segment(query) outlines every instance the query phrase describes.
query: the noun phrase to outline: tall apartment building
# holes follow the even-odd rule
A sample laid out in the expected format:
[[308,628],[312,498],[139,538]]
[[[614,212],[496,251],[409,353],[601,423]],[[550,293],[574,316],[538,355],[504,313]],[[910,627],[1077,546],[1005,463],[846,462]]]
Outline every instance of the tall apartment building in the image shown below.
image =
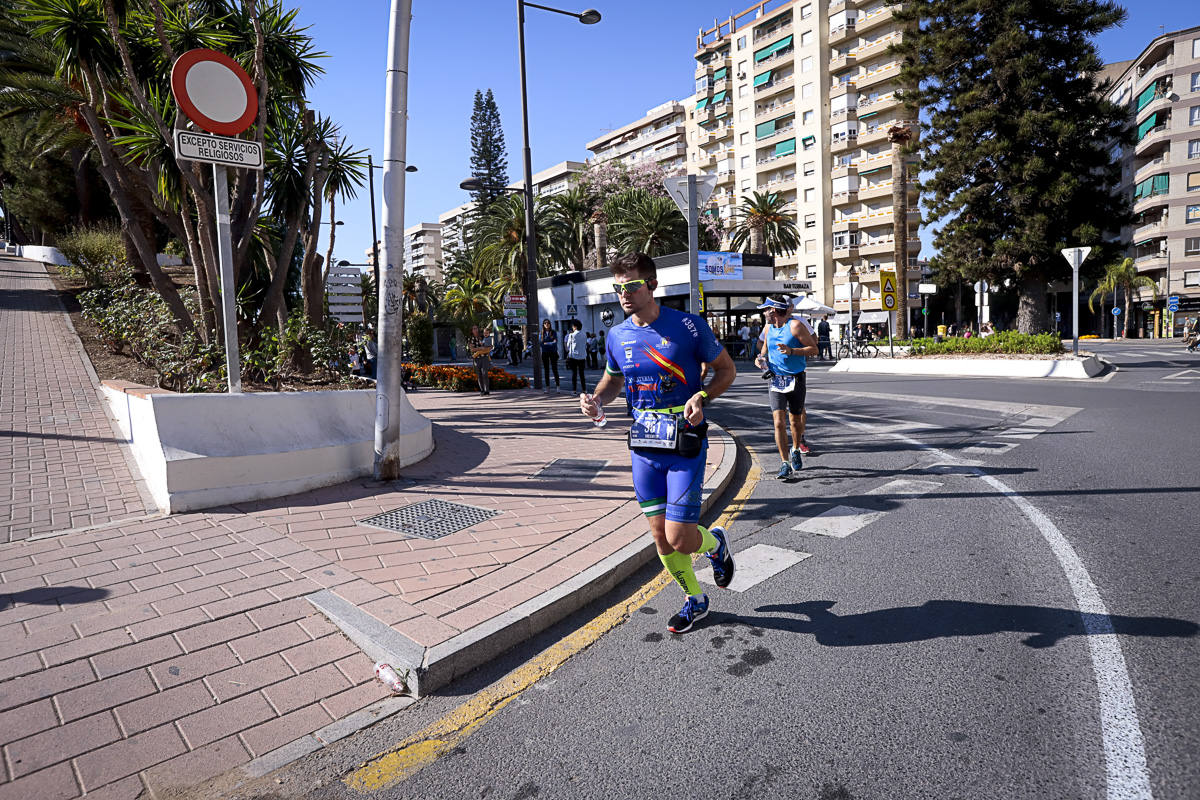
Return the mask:
[[620,127],[587,143],[586,147],[593,154],[588,163],[602,163],[615,160],[630,166],[648,162],[658,164],[669,170],[682,167],[686,163],[687,143],[685,136],[686,111],[682,102],[670,101],[649,110],[643,117]]
[[442,246],[442,225],[434,223],[419,223],[404,230],[405,242],[404,258],[406,273],[424,276],[427,281],[443,282],[444,278]]
[[1173,315],[1174,329],[1169,335],[1178,335],[1186,320],[1200,315],[1200,26],[1163,34],[1151,41],[1137,58],[1107,68],[1115,80],[1110,99],[1119,104],[1128,104],[1136,126],[1136,142],[1113,156],[1121,160],[1123,188],[1132,195],[1136,217],[1133,227],[1122,230],[1122,239],[1131,242],[1130,254],[1139,272],[1156,280],[1160,295],[1156,302],[1150,291],[1142,291],[1134,308],[1134,326],[1146,333],[1160,335],[1166,331],[1166,297],[1173,294],[1180,297],[1180,311]]
[[[726,231],[735,225],[734,212],[743,197],[755,191],[778,193],[791,202],[802,242],[798,254],[776,256],[776,278],[812,280],[815,295],[848,308],[850,266],[855,265],[861,278],[861,309],[879,309],[878,269],[892,266],[891,160],[887,129],[895,125],[911,125],[895,97],[898,61],[886,53],[888,45],[903,35],[890,7],[879,0],[765,0],[697,35],[696,90],[688,116],[689,168],[717,176],[716,211]],[[911,264],[919,252],[915,190],[910,196],[912,226],[908,254]],[[915,269],[909,279],[920,279]]]

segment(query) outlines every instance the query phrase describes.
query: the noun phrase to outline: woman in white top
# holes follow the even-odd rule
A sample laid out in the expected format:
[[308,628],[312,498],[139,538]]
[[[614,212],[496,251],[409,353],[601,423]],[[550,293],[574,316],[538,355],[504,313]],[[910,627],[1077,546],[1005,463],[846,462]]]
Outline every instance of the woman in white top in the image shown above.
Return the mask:
[[[577,320],[572,320],[570,324],[571,331],[565,336],[565,352],[567,364],[571,374],[572,392],[588,392],[585,374],[586,356],[586,338],[582,330],[582,324]],[[579,389],[575,389],[578,378]]]

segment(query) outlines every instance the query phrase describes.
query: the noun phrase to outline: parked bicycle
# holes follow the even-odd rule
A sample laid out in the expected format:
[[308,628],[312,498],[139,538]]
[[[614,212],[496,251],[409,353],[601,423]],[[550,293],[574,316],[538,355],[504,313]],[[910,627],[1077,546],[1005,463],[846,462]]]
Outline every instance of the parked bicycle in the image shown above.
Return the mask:
[[871,358],[878,357],[880,353],[879,348],[871,342],[860,340],[856,340],[853,345],[853,350],[849,342],[842,342],[839,347],[837,353],[837,359],[850,358],[852,351],[855,358]]

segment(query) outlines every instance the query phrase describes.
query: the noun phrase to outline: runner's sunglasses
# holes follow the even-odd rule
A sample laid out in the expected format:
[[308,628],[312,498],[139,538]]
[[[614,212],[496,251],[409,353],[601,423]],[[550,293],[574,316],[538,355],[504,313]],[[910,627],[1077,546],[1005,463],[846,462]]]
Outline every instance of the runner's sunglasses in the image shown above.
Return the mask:
[[622,283],[616,282],[612,283],[615,293],[620,294],[627,292],[631,294],[635,292],[650,281],[646,279],[638,279]]

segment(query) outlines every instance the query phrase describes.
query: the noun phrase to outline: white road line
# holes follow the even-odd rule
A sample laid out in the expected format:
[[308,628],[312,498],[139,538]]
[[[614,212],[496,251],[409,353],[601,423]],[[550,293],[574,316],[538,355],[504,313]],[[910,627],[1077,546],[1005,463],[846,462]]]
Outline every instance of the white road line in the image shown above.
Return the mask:
[[[736,592],[743,592],[808,558],[811,554],[787,549],[765,544],[756,544],[751,547],[734,553],[735,565],[734,579],[727,588]],[[704,583],[715,585],[712,574],[712,567],[695,570],[697,578]]]
[[1194,369],[1186,369],[1184,370],[1164,377],[1159,380],[1196,380],[1200,379],[1200,370]]
[[880,511],[840,505],[807,519],[792,527],[792,530],[837,538],[845,538],[886,515],[887,511]]
[[[970,466],[969,470],[1015,504],[1038,530],[1057,559],[1075,598],[1090,652],[1099,696],[1101,730],[1105,756],[1108,800],[1148,800],[1153,797],[1146,761],[1144,741],[1126,662],[1108,610],[1082,561],[1068,540],[1048,517],[1012,488],[979,468]],[[881,431],[911,445],[932,452],[949,463],[960,462],[954,456],[904,435]],[[879,427],[844,418],[853,415],[842,412],[825,412],[841,418],[844,424],[866,431],[879,432]]]
[[934,491],[942,485],[940,482],[914,480],[906,479],[896,479],[866,493],[870,495],[886,495],[893,496],[897,495],[918,496]]

